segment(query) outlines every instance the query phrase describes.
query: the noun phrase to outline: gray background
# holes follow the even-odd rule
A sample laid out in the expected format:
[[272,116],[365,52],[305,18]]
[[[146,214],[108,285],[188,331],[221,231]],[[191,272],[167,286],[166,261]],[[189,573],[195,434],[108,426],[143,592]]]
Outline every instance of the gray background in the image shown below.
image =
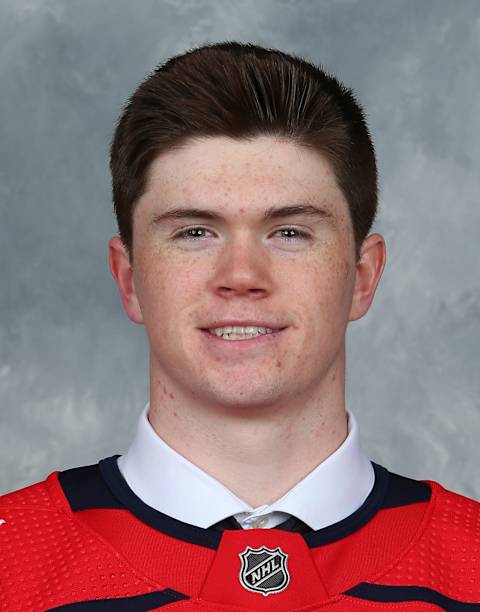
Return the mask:
[[381,0],[293,1],[279,0],[212,1],[0,0],[0,207],[0,251],[2,274],[0,341],[0,493],[32,483],[56,470],[93,463],[104,457],[125,452],[148,394],[148,345],[143,326],[132,324],[124,313],[108,265],[107,241],[116,231],[109,190],[108,147],[116,118],[131,92],[152,69],[172,55],[203,43],[224,40],[250,41],[303,55],[331,70],[355,90],[366,109],[377,150],[381,177],[381,205],[376,227],[387,239],[388,262],[370,313],[348,327],[347,404],[357,417],[365,446],[373,460],[411,477],[437,480],[450,489],[480,499],[479,454],[480,415],[479,348],[480,343],[479,208],[480,1],[435,1]]

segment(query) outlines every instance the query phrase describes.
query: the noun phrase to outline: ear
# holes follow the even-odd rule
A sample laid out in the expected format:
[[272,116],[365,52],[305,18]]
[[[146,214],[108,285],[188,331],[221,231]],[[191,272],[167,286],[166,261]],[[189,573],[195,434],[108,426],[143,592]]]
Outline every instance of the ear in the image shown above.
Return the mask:
[[350,321],[356,320],[365,315],[369,308],[373,298],[384,268],[386,259],[386,248],[384,238],[379,234],[370,234],[364,241],[362,245],[359,259],[356,264],[355,283],[351,308],[349,318]]
[[119,236],[112,237],[108,243],[109,249],[109,262],[110,270],[117,284],[123,306],[129,319],[136,323],[144,323],[143,318],[135,290],[133,275],[133,270],[130,264],[130,259],[127,250]]

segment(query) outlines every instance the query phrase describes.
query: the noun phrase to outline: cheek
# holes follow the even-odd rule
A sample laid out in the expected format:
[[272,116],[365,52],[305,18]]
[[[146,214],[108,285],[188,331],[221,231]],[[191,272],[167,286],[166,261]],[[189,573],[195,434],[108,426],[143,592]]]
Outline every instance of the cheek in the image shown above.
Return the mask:
[[139,299],[143,314],[146,319],[146,325],[157,329],[161,328],[165,332],[170,325],[175,331],[182,319],[182,324],[188,324],[190,311],[195,310],[204,298],[205,290],[205,279],[200,272],[199,267],[192,262],[186,266],[184,261],[180,266],[174,259],[162,254],[162,257],[152,259],[148,262],[143,262],[140,278]]
[[343,325],[348,320],[348,316],[352,295],[352,265],[350,261],[338,253],[332,253],[322,259],[322,263],[317,266],[314,272],[314,276],[309,279],[311,284],[314,302],[317,304],[317,310],[318,314],[322,315],[323,320],[327,320],[329,324],[334,326]]
[[158,312],[169,306],[169,300],[164,297],[169,295],[169,289],[172,283],[169,272],[167,273],[168,268],[159,264],[159,259],[155,257],[144,257],[138,256],[135,261],[134,268],[134,278],[136,293],[145,322],[145,326],[149,327],[151,321],[158,318]]

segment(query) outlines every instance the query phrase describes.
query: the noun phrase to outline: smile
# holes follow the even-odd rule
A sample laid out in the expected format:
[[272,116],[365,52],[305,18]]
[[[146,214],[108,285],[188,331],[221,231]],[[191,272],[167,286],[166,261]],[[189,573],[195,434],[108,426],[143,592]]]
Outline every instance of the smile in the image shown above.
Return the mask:
[[238,326],[225,326],[227,327],[214,328],[207,330],[212,334],[225,340],[243,340],[253,338],[262,335],[274,333],[276,330],[269,328],[253,326],[248,326],[244,327]]
[[259,332],[255,333],[240,333],[236,332],[216,333],[212,330],[203,329],[201,332],[206,339],[209,346],[221,349],[222,347],[234,349],[247,349],[250,347],[267,347],[271,342],[275,343],[279,337],[283,335],[282,333],[286,328],[263,333]]

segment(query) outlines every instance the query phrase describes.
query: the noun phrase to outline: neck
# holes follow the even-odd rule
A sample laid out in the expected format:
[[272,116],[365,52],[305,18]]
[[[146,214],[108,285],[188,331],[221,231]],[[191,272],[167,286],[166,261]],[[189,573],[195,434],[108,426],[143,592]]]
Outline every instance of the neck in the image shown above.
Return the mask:
[[180,395],[177,390],[169,393],[169,383],[164,379],[158,379],[151,370],[149,421],[156,432],[164,441],[187,459],[215,478],[241,499],[253,507],[272,503],[280,498],[337,449],[347,437],[347,421],[345,407],[344,356],[323,376],[323,383],[295,398],[294,402],[249,411],[247,406],[236,409],[205,406]]

